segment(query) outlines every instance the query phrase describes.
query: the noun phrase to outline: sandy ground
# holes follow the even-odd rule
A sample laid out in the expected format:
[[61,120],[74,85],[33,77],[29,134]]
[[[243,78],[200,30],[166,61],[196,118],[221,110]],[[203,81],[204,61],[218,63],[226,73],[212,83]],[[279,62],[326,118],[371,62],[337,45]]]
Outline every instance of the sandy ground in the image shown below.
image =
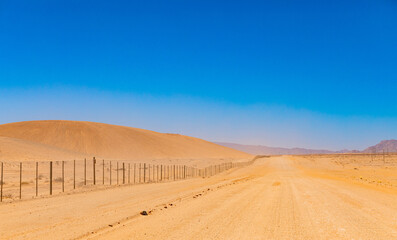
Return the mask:
[[[350,173],[358,170],[342,167],[335,163],[323,164],[326,160],[320,158],[284,157],[260,158],[253,165],[243,168],[230,170],[219,175],[205,179],[192,179],[176,182],[121,187],[47,198],[0,204],[0,239],[240,239],[397,239],[397,187],[393,185],[381,185],[358,181],[350,177]],[[149,211],[148,217],[138,214],[144,210]],[[381,170],[373,167],[374,174]],[[383,175],[378,175],[377,179],[383,179]]]

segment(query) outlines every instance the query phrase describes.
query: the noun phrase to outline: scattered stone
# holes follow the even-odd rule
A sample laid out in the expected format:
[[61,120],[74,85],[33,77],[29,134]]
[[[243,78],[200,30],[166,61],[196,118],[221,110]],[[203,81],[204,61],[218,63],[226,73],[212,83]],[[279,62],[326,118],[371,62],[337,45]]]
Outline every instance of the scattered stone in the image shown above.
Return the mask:
[[145,211],[143,211],[139,213],[142,214],[140,215],[146,216],[149,214]]

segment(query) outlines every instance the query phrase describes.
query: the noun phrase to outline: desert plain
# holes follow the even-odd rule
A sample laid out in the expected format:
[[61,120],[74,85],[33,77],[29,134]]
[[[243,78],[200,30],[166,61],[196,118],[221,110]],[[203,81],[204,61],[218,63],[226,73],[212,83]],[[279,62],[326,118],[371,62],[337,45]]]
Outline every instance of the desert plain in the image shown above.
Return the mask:
[[[397,154],[354,154],[254,156],[201,140],[180,135],[161,134],[149,131],[87,122],[50,121],[46,122],[30,122],[0,125],[0,158],[2,162],[16,167],[14,172],[6,175],[4,191],[15,191],[18,187],[18,166],[21,161],[27,167],[38,161],[47,167],[49,161],[69,161],[76,159],[90,158],[95,155],[99,159],[118,161],[132,164],[143,163],[157,165],[181,165],[196,169],[204,169],[209,166],[235,163],[234,167],[228,168],[211,175],[196,175],[176,181],[152,181],[145,184],[124,184],[108,186],[82,186],[76,190],[71,189],[70,174],[67,183],[67,191],[61,192],[57,181],[55,193],[49,197],[46,190],[36,198],[28,189],[34,189],[34,175],[28,177],[23,188],[28,197],[20,199],[13,196],[0,203],[0,239],[240,239],[397,239]],[[47,189],[46,174],[39,185]],[[78,172],[78,183],[81,184],[81,172]]]

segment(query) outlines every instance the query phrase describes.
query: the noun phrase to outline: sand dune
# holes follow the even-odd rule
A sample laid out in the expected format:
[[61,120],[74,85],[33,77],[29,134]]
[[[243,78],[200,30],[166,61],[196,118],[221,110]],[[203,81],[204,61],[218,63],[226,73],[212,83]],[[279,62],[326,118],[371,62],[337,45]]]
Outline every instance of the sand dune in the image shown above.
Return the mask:
[[110,159],[138,160],[155,159],[164,159],[179,158],[184,159],[215,158],[235,159],[250,158],[251,155],[200,139],[177,134],[167,134],[141,129],[100,123],[71,121],[27,121],[0,125],[0,160],[15,160],[13,159],[28,160],[69,159],[87,156],[95,156]]
[[6,160],[11,161],[31,161],[52,160],[56,161],[68,159],[81,159],[88,156],[84,155],[84,154],[63,149],[53,146],[43,144],[22,139],[3,137],[0,136],[0,160],[2,161]]

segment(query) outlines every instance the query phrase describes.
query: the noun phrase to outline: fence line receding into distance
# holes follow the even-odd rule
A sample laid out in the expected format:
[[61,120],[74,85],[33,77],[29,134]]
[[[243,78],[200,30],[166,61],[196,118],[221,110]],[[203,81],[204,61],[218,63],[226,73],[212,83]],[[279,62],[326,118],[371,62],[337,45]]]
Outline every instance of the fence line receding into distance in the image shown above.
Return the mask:
[[98,161],[95,157],[91,160],[73,161],[28,162],[1,162],[0,167],[0,202],[11,201],[18,199],[36,198],[40,196],[51,195],[68,191],[74,191],[77,189],[92,189],[93,187],[108,186],[130,185],[137,184],[167,182],[199,177],[204,178],[212,176],[233,168],[246,166],[252,163],[253,160],[246,162],[231,162],[213,165],[203,168],[199,168],[183,165],[172,165],[139,163],[135,163],[120,161]]

